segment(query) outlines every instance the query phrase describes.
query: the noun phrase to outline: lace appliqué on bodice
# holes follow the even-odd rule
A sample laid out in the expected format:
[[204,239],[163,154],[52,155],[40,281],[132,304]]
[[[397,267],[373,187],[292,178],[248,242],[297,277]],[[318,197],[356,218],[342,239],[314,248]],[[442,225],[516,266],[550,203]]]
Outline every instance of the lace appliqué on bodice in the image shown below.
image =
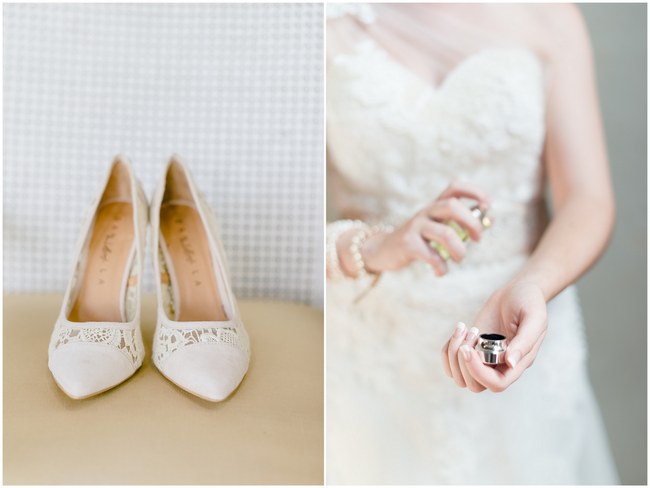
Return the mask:
[[[489,48],[468,57],[450,73],[440,86],[434,87],[422,80],[396,61],[374,41],[366,40],[358,45],[352,54],[335,56],[328,70],[327,99],[328,148],[333,166],[332,193],[340,211],[362,217],[366,221],[399,225],[437,197],[452,180],[459,180],[480,187],[490,196],[493,203],[491,214],[496,223],[481,243],[481,260],[485,262],[530,252],[546,222],[542,201],[543,173],[540,160],[544,141],[544,74],[542,64],[534,53],[524,48]],[[468,256],[467,264],[480,257]]]
[[358,45],[353,54],[336,56],[328,72],[328,147],[337,170],[355,189],[358,211],[378,217],[408,218],[415,208],[430,201],[454,178],[472,180],[489,190],[492,196],[512,202],[525,203],[539,197],[541,189],[540,159],[544,137],[544,106],[543,69],[536,56],[526,49],[486,49],[469,57],[453,70],[439,87],[435,88],[420,79],[394,60],[373,41],[368,40]]

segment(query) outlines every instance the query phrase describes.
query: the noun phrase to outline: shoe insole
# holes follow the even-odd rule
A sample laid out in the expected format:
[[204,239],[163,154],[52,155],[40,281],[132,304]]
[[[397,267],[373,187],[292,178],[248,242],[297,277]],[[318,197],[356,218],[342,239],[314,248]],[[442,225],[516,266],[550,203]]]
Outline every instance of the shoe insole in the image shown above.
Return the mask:
[[164,204],[161,210],[160,228],[167,250],[168,267],[171,280],[175,281],[177,295],[175,299],[176,321],[228,321],[220,296],[213,265],[212,256],[209,246],[209,241],[199,214],[195,208],[182,204]]
[[133,207],[131,203],[119,202],[112,202],[103,205],[98,209],[88,250],[86,266],[79,282],[79,292],[69,315],[69,320],[76,322],[92,322],[96,321],[115,322],[122,322],[126,320],[122,315],[124,297],[122,288],[126,274],[129,270],[130,258],[134,243]]

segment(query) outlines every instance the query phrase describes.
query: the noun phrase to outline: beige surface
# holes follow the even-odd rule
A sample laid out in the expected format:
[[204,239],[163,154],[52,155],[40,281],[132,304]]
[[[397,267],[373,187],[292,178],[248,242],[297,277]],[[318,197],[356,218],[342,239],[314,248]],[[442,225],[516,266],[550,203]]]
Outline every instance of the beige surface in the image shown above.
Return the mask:
[[4,482],[11,484],[296,484],[322,484],[323,478],[323,314],[306,306],[270,301],[240,301],[240,308],[251,337],[252,357],[249,372],[237,391],[225,402],[214,404],[196,398],[176,387],[159,374],[149,359],[155,312],[153,297],[146,297],[143,306],[143,334],[147,351],[143,366],[131,379],[114,389],[86,400],[71,400],[57,388],[47,368],[47,345],[62,297],[50,295],[4,295]]

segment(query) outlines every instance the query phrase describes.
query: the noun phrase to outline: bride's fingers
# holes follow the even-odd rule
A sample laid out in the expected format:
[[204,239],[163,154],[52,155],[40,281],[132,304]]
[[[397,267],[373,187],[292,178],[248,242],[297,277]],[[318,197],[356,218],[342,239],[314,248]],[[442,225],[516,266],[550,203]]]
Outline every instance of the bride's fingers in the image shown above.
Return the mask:
[[462,360],[468,374],[477,382],[493,392],[502,392],[518,379],[532,362],[538,349],[542,341],[541,337],[531,353],[522,360],[513,368],[506,365],[500,365],[497,367],[493,367],[483,364],[479,352],[473,349],[463,351]]
[[465,229],[473,241],[479,241],[483,228],[478,218],[472,214],[471,210],[464,205],[456,198],[451,198],[437,201],[428,209],[427,214],[429,217],[442,222],[452,220]]
[[524,355],[523,362],[525,360],[526,368],[530,367],[534,362],[543,341],[545,337],[545,333],[543,333],[537,340],[534,345],[531,351],[525,356]]
[[[480,354],[473,347],[468,350],[462,350],[460,355],[461,367],[462,372],[471,376],[474,381],[493,392],[502,392],[518,379],[523,373],[534,361],[543,341],[545,334],[542,334],[535,343],[530,353],[525,356],[518,362],[514,368],[507,364],[501,364],[495,367],[490,366],[483,364]],[[466,376],[464,376],[465,383],[469,386]]]
[[547,326],[546,303],[528,305],[514,336],[509,342],[506,354],[506,361],[511,367],[515,366],[517,362],[534,350],[535,346],[539,341],[540,336],[544,336]]
[[[448,339],[445,343],[442,348],[441,352],[443,368],[448,377],[453,379],[453,374],[451,369],[449,357],[450,357],[449,350],[450,343],[452,339]],[[469,330],[462,342],[461,347],[466,344],[470,347],[475,347],[478,339],[478,330],[475,326]],[[459,323],[456,327],[455,331],[458,330]],[[462,374],[462,367],[461,372]]]
[[471,348],[475,347],[478,341],[479,329],[476,327],[472,327],[469,332],[464,342],[466,344]]
[[427,241],[425,241],[419,234],[414,239],[415,243],[411,245],[411,258],[419,260],[429,264],[433,269],[437,276],[442,276],[446,274],[448,270],[448,267],[446,262],[435,250],[431,248]]
[[468,349],[463,351],[462,359],[466,372],[477,382],[486,388],[493,392],[500,392],[504,390],[514,381],[520,376],[523,370],[519,364],[516,369],[510,369],[508,375],[504,374],[503,370],[485,365],[482,361],[479,352],[472,349]]
[[454,181],[441,193],[438,199],[453,198],[468,198],[476,200],[483,209],[487,209],[490,203],[489,196],[481,189],[469,184]]
[[465,387],[466,385],[463,379],[463,376],[460,370],[458,359],[458,351],[466,337],[468,331],[465,324],[460,321],[456,326],[456,328],[449,342],[449,346],[447,351],[449,364],[454,382],[460,387]]
[[470,349],[473,349],[478,341],[478,328],[472,327],[469,331],[459,349],[458,353],[461,357],[458,362],[460,370],[466,385],[470,391],[477,393],[485,390],[485,387],[476,381],[467,370],[465,366],[465,362],[462,357],[462,356],[467,354]]
[[432,221],[427,221],[422,223],[420,230],[420,232],[424,240],[429,241],[434,241],[442,245],[447,251],[453,260],[459,263],[466,254],[466,248],[463,242],[453,229],[447,225]]
[[467,367],[467,362],[472,360],[471,353],[473,349],[468,343],[464,343],[461,347],[459,352],[461,356],[459,363],[460,369],[464,380],[469,390],[475,393],[479,393],[486,390],[487,388],[473,378]]
[[442,276],[447,273],[448,267],[446,261],[433,249],[425,242],[425,245],[429,248],[431,252],[429,264],[432,266],[438,275],[438,276]]

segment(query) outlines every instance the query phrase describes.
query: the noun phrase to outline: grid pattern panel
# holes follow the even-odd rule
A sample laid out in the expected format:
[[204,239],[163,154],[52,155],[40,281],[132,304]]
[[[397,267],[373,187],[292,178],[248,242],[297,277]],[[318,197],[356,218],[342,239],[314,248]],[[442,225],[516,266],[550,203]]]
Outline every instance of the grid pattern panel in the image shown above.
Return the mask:
[[[115,153],[121,152],[130,157],[147,193],[151,194],[169,154],[176,152],[183,157],[216,213],[229,259],[235,292],[242,297],[264,297],[300,301],[322,307],[323,285],[323,9],[319,4],[173,4],[15,5],[4,5],[5,114],[4,197],[4,286],[6,291],[62,291],[66,286],[81,218]],[[152,272],[147,268],[146,289],[152,291]]]

